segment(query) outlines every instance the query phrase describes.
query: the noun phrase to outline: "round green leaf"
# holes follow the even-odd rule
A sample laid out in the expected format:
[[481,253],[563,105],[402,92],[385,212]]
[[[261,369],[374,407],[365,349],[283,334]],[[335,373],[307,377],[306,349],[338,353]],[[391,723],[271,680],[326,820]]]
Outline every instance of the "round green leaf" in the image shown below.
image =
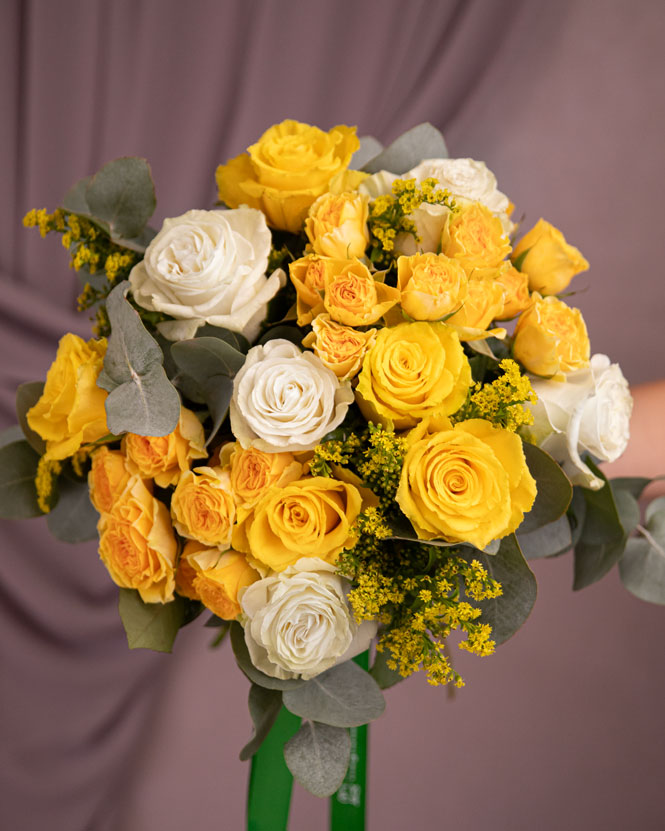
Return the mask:
[[328,797],[337,791],[344,779],[350,760],[351,744],[348,731],[343,728],[312,722],[304,722],[298,731],[284,746],[284,757],[288,767],[294,777],[306,790],[318,797]]
[[35,477],[40,456],[30,445],[26,440],[19,440],[0,447],[0,517],[7,519],[22,519],[40,516],[44,513],[38,505],[35,484]]

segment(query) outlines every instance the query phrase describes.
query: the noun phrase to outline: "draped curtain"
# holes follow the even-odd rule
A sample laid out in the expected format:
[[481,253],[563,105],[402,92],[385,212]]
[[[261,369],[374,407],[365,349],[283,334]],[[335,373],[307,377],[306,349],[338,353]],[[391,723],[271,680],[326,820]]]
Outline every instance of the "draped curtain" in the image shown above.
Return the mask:
[[[529,228],[541,215],[556,224],[590,261],[593,269],[574,283],[595,351],[608,352],[634,384],[663,377],[665,297],[661,259],[663,171],[665,6],[624,0],[495,0],[114,0],[5,0],[0,11],[2,189],[0,193],[0,427],[12,424],[15,386],[44,377],[62,332],[89,333],[89,321],[74,311],[79,284],[58,241],[21,228],[21,218],[30,207],[55,207],[70,185],[118,155],[143,155],[151,162],[159,204],[153,224],[194,207],[213,206],[215,165],[244,150],[268,126],[288,117],[327,127],[346,122],[386,143],[417,122],[430,121],[443,131],[452,155],[485,159]],[[1,826],[19,831],[133,831],[242,828],[247,767],[236,756],[251,730],[246,710],[247,682],[235,667],[227,645],[210,652],[208,631],[196,622],[181,633],[173,656],[128,650],[117,614],[116,591],[91,545],[65,546],[49,536],[43,520],[2,524],[0,594]],[[527,626],[492,658],[453,657],[469,685],[454,697],[416,677],[389,691],[387,714],[372,727],[369,827],[559,829],[659,828],[663,764],[663,610],[640,603],[625,592],[614,575],[580,594],[571,594],[571,559],[535,563],[541,591]],[[325,828],[325,806],[297,789],[292,829]]]

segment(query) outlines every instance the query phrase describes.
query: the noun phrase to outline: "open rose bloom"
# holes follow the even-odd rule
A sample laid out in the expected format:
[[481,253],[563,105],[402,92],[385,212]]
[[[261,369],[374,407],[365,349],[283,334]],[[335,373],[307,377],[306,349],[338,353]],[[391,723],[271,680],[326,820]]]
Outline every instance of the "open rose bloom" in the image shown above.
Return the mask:
[[[159,230],[146,227],[152,200],[149,173],[140,159],[120,159],[80,185],[118,219],[113,226],[91,214],[30,212],[25,223],[68,234],[73,256],[104,264],[79,301],[97,307],[96,340],[65,334],[44,384],[29,384],[19,392],[19,413],[26,438],[1,449],[5,467],[19,470],[15,516],[53,512],[52,527],[64,538],[79,539],[97,526],[101,562],[120,589],[120,611],[131,645],[169,651],[180,627],[200,616],[215,630],[217,645],[229,630],[235,659],[253,686],[249,703],[257,732],[242,754],[255,754],[282,706],[304,724],[284,749],[289,770],[316,795],[330,795],[341,785],[350,756],[349,730],[378,717],[385,706],[381,690],[420,670],[430,683],[463,685],[446,648],[453,632],[460,648],[487,657],[524,623],[535,601],[535,579],[526,560],[575,550],[577,588],[595,582],[630,546],[638,494],[635,484],[607,483],[597,462],[615,460],[627,446],[632,401],[619,365],[592,351],[583,316],[561,293],[589,263],[558,229],[541,220],[515,244],[511,204],[484,161],[447,158],[439,131],[424,124],[368,164],[372,173],[351,169],[359,143],[355,128],[341,125],[327,131],[287,119],[216,170],[220,204],[167,219]],[[654,530],[622,573],[629,590],[641,594],[653,562],[644,552],[661,531]],[[116,176],[136,181],[137,204],[131,213],[103,183]],[[60,519],[74,498],[78,507],[75,522]],[[320,752],[325,757],[322,772],[310,760]],[[400,170],[381,168],[397,158]]]

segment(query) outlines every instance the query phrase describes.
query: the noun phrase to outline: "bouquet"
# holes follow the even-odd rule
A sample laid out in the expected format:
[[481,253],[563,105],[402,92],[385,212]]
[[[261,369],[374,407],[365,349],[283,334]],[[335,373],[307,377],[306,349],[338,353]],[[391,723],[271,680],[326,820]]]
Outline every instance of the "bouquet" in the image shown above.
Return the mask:
[[582,314],[570,302],[569,284],[589,263],[560,231],[541,218],[526,234],[484,162],[448,158],[442,135],[428,123],[410,130],[387,148],[344,125],[327,131],[289,120],[268,129],[253,146],[216,170],[220,206],[166,219],[159,231],[147,225],[157,203],[149,166],[142,158],[119,158],[76,184],[53,213],[33,209],[23,222],[60,235],[83,284],[78,306],[93,313],[95,338],[64,334],[47,378],[18,387],[17,412],[22,434],[8,430],[0,448],[1,515],[13,518],[45,515],[57,538],[73,542],[98,538],[100,559],[119,588],[119,610],[130,647],[170,651],[179,629],[204,613],[217,647],[228,635],[238,666],[250,681],[249,710],[255,729],[240,758],[251,759],[249,828],[285,828],[292,776],[316,796],[333,797],[333,827],[363,827],[366,725],[383,713],[385,689],[418,671],[433,685],[462,685],[449,645],[488,657],[526,621],[535,600],[536,583],[527,560],[574,552],[575,589],[591,585],[617,564],[626,588],[645,601],[665,603],[665,500],[654,500],[642,521],[638,501],[649,479],[606,479],[597,463],[618,459],[628,440],[632,400],[620,366],[592,351]]

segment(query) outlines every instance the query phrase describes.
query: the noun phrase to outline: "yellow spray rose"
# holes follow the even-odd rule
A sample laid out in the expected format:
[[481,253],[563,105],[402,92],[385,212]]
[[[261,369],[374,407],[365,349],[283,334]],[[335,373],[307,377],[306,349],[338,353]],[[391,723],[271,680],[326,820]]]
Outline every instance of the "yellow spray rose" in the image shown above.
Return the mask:
[[191,471],[186,471],[181,475],[172,497],[171,510],[175,528],[181,536],[224,548],[230,547],[232,528],[235,518],[235,506],[231,489],[229,473],[219,468],[199,467]]
[[394,327],[380,330],[374,344],[365,357],[356,392],[357,401],[366,419],[386,426],[391,422],[397,430],[413,427],[422,419],[435,414],[452,414],[464,403],[471,380],[470,367],[455,330],[443,323],[402,323]]
[[109,513],[125,489],[131,477],[138,473],[132,464],[128,461],[124,453],[117,450],[111,450],[104,445],[94,451],[91,457],[91,467],[88,477],[89,492],[92,503],[100,514]]
[[589,365],[590,355],[590,345],[585,322],[579,309],[567,306],[564,302],[553,296],[543,298],[536,291],[532,296],[532,304],[519,318],[514,332],[513,355],[529,372],[561,381],[565,380],[565,373],[584,368]]
[[267,490],[274,485],[281,487],[301,477],[303,467],[302,463],[296,460],[293,454],[288,452],[269,453],[251,446],[245,449],[238,443],[229,443],[222,448],[221,461],[223,465],[229,465],[231,487],[236,505],[239,509],[250,510]]
[[460,308],[464,302],[467,294],[467,276],[460,263],[442,254],[427,253],[399,257],[397,263],[397,286],[401,293],[400,302],[404,311],[415,320],[438,320]]
[[233,547],[248,554],[259,563],[275,571],[282,571],[303,557],[316,557],[333,565],[342,551],[353,546],[357,539],[353,526],[362,506],[362,497],[357,488],[350,484],[325,477],[313,477],[299,480],[284,487],[273,487],[263,497],[245,521],[236,527],[233,538]]
[[503,288],[495,279],[496,269],[477,269],[472,271],[468,281],[467,294],[463,307],[446,321],[449,325],[454,326],[463,341],[482,339],[491,336],[502,338],[507,334],[504,329],[488,329],[489,325],[501,312],[503,308]]
[[290,279],[296,291],[297,298],[296,305],[298,326],[306,326],[320,313],[324,310],[323,299],[326,277],[331,277],[342,270],[349,262],[345,259],[339,259],[323,257],[316,255],[308,255],[290,263],[289,268]]
[[172,600],[175,586],[175,566],[177,546],[168,511],[165,505],[153,497],[146,485],[138,476],[133,476],[109,514],[103,514],[98,524],[98,530],[100,534],[99,554],[115,583],[124,588],[136,589],[145,603],[165,603]]
[[383,274],[372,274],[364,264],[357,259],[348,261],[338,272],[324,274],[324,307],[332,319],[339,323],[350,326],[366,326],[376,323],[391,308],[399,301],[399,291],[395,288],[386,285],[382,282]]
[[472,202],[462,206],[460,210],[452,214],[443,232],[442,249],[446,255],[457,260],[468,272],[475,268],[480,268],[497,266],[510,252],[510,244],[499,218],[492,213],[487,207],[478,202]]
[[360,371],[366,352],[373,344],[377,333],[376,329],[360,331],[333,321],[328,314],[319,314],[312,323],[312,331],[301,341],[306,348],[311,348],[327,368],[333,371],[338,378],[342,381],[351,379]]
[[219,166],[216,175],[220,200],[232,208],[245,205],[261,210],[272,227],[297,233],[301,229],[309,208],[316,199],[328,190],[331,180],[346,169],[354,152],[360,147],[354,128],[342,125],[334,127],[326,133],[316,127],[291,120],[286,120],[271,127],[244,153]]
[[363,256],[369,243],[368,218],[368,197],[357,193],[347,193],[337,194],[326,193],[319,197],[310,207],[305,224],[305,231],[315,253],[333,258],[350,259]]
[[137,467],[140,474],[145,478],[152,478],[159,487],[167,487],[176,483],[181,473],[189,469],[191,460],[207,457],[203,427],[194,413],[185,407],[181,407],[181,415],[177,426],[171,434],[161,437],[141,436],[130,432],[123,437],[123,449],[129,458]]
[[531,230],[519,241],[512,254],[513,262],[524,255],[519,265],[520,270],[528,275],[530,289],[545,295],[557,294],[565,289],[575,275],[588,269],[589,263],[577,248],[567,243],[562,232],[541,218]]
[[101,371],[107,346],[106,339],[85,341],[77,335],[69,333],[61,337],[55,360],[48,371],[43,393],[39,400],[27,413],[27,420],[30,427],[46,441],[48,459],[58,460],[70,457],[84,444],[98,440],[109,432],[106,421],[105,404],[107,392],[97,386],[97,379]]
[[510,263],[506,263],[501,266],[495,277],[497,283],[503,288],[503,309],[495,318],[499,320],[507,320],[516,316],[526,309],[530,305],[529,283],[527,275],[516,269]]
[[492,541],[515,531],[535,500],[536,484],[528,469],[520,438],[514,433],[495,426],[483,419],[473,419],[451,426],[441,419],[437,425],[440,429],[430,432],[424,422],[409,435],[410,446],[404,460],[397,496],[397,502],[412,524],[420,540],[442,538],[449,542],[465,542],[482,549]]

